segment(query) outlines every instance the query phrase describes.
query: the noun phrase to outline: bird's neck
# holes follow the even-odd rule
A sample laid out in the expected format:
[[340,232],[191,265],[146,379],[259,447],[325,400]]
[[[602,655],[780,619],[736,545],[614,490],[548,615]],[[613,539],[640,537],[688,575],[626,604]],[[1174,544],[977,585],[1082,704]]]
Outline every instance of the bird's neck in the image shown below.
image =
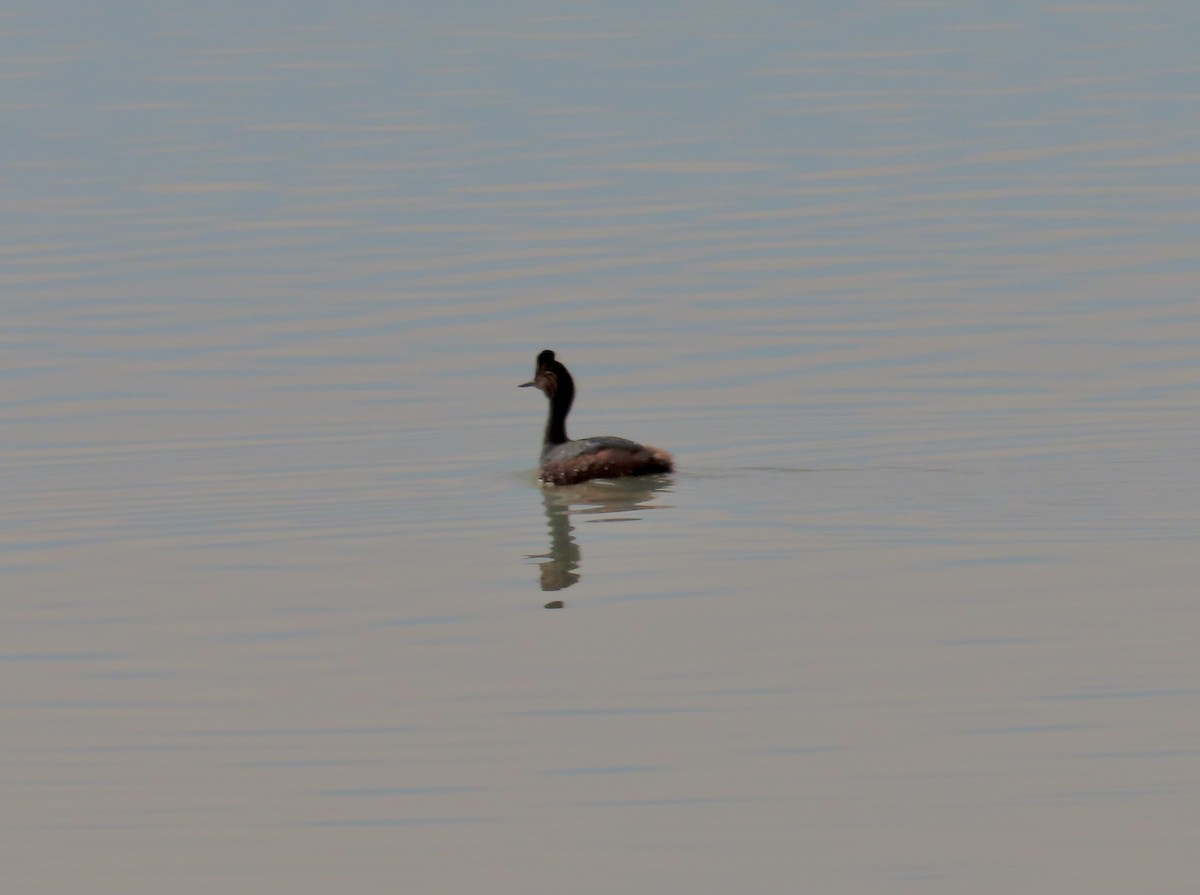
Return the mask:
[[544,436],[544,446],[553,446],[565,443],[569,440],[566,431],[566,418],[570,410],[573,397],[570,393],[557,393],[550,401],[550,406]]

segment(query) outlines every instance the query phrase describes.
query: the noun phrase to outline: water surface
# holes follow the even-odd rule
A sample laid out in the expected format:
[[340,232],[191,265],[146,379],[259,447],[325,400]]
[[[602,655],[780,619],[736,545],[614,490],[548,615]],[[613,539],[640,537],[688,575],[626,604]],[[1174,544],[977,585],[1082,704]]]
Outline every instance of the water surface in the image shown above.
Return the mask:
[[[661,7],[524,3],[417,10],[363,2],[341,7],[19,5],[4,14],[3,349],[0,547],[4,864],[12,888],[29,892],[313,892],[390,887],[439,892],[998,892],[1180,893],[1194,890],[1200,682],[1195,654],[1200,412],[1198,18],[1188,4],[846,4]],[[647,481],[544,492],[533,481],[545,399],[521,389],[540,349],[554,348],[579,383],[572,434],[621,434],[673,450],[679,471]]]

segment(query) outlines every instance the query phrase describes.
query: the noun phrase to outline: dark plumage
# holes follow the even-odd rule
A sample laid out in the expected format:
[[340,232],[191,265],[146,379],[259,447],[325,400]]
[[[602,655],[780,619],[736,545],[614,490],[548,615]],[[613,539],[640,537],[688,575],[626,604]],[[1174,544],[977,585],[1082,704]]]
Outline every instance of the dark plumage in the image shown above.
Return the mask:
[[548,397],[550,404],[539,468],[539,479],[545,483],[558,485],[573,484],[596,478],[609,478],[671,472],[674,464],[670,454],[657,448],[614,436],[601,436],[572,440],[566,434],[565,422],[574,398],[574,381],[565,366],[556,359],[553,351],[544,350],[537,357],[535,378],[520,387],[536,386]]

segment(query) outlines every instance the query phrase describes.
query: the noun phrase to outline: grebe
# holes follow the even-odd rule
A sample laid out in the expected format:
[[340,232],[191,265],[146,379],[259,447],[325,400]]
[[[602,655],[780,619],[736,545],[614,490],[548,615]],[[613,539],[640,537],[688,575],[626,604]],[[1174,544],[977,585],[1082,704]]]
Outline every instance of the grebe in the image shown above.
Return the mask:
[[566,433],[565,422],[574,398],[574,382],[566,367],[556,359],[553,350],[544,350],[537,356],[535,378],[519,387],[537,386],[548,398],[550,403],[539,467],[539,479],[544,483],[558,485],[574,484],[596,478],[609,478],[671,472],[674,464],[670,454],[659,449],[614,436],[602,436],[571,440]]

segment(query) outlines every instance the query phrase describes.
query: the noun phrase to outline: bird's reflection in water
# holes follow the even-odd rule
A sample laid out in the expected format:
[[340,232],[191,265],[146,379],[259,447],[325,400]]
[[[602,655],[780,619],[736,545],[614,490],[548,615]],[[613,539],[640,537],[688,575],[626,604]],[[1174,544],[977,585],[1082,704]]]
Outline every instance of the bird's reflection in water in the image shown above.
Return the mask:
[[[656,494],[669,492],[672,481],[670,476],[654,475],[608,480],[594,480],[574,485],[542,488],[542,497],[550,534],[550,551],[545,554],[530,555],[526,558],[540,560],[540,586],[543,591],[560,591],[576,583],[580,578],[581,551],[573,536],[572,514],[615,514],[663,508],[662,504],[650,502]],[[609,518],[602,521],[636,521],[640,516]],[[562,608],[563,602],[557,600],[547,604],[545,608]]]

